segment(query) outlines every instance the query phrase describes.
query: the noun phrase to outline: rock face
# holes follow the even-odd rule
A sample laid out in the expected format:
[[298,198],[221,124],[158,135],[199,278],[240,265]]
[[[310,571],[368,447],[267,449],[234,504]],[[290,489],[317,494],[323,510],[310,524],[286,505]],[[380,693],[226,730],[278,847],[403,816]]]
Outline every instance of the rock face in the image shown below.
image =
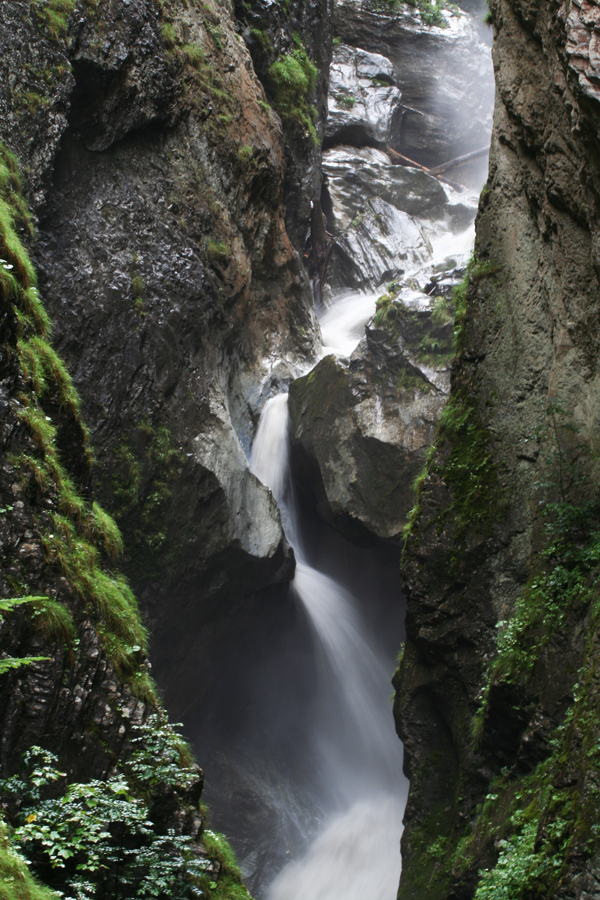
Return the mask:
[[323,169],[325,180],[323,205],[333,237],[327,272],[327,286],[332,291],[349,288],[369,290],[418,270],[432,254],[429,236],[447,227],[452,231],[464,230],[473,219],[476,211],[476,197],[469,191],[459,193],[421,170],[392,164],[389,155],[375,149],[340,146],[323,153]]
[[98,489],[124,529],[131,576],[154,625],[165,625],[166,664],[177,682],[173,645],[179,641],[177,658],[185,656],[184,640],[198,630],[193,625],[169,638],[169,626],[178,620],[170,611],[165,622],[166,596],[187,594],[209,605],[292,576],[293,562],[272,496],[249,471],[245,455],[260,405],[281,374],[271,374],[270,357],[280,358],[279,373],[312,353],[318,341],[308,278],[286,232],[284,218],[285,170],[281,121],[268,105],[245,46],[227,8],[137,1],[126,6],[100,3],[93,13],[76,10],[53,36],[43,15],[15,0],[2,5],[2,135],[28,172],[28,192],[40,221],[34,251],[42,291],[55,323],[55,341],[81,390],[99,464]]
[[396,10],[388,12],[366,0],[338,0],[335,13],[337,33],[345,44],[385,56],[393,65],[394,83],[402,93],[402,115],[393,148],[424,165],[433,166],[488,144],[491,125],[490,111],[493,94],[493,76],[489,53],[470,17],[445,14],[445,27],[427,25],[423,22],[417,9],[404,4]]
[[388,144],[393,140],[394,128],[401,106],[402,95],[394,85],[394,73],[392,63],[380,54],[368,53],[363,50],[339,44],[334,50],[330,70],[330,79],[328,101],[328,114],[325,132],[325,146],[348,143],[353,146]]
[[412,785],[405,820],[400,898],[468,898],[490,896],[593,897],[598,891],[600,848],[592,823],[598,819],[594,747],[598,739],[597,549],[591,536],[597,527],[597,481],[592,462],[596,454],[599,407],[598,380],[598,190],[599,69],[593,34],[600,20],[598,4],[580,0],[571,3],[491,0],[497,90],[489,182],[480,202],[475,260],[459,330],[459,355],[453,369],[449,413],[419,493],[418,510],[405,553],[404,580],[408,596],[407,641],[396,682],[395,716],[405,747],[405,766]]
[[293,465],[298,482],[312,498],[321,517],[353,541],[373,541],[373,537],[398,542],[414,500],[412,484],[421,470],[449,389],[449,360],[452,338],[452,318],[449,305],[442,296],[435,303],[425,294],[403,290],[396,301],[389,293],[378,300],[378,312],[366,328],[366,337],[347,361],[327,355],[310,374],[291,383],[289,398]]
[[[285,223],[287,232],[296,248],[304,249],[309,224],[316,214],[310,211],[317,207],[321,184],[321,145],[327,113],[327,100],[333,32],[332,9],[329,0],[292,0],[285,4],[274,3],[269,0],[235,0],[235,13],[242,35],[251,55],[255,71],[265,89],[267,98],[281,117],[284,139],[283,148],[285,159],[283,193]],[[315,82],[311,90],[306,87],[312,78]]]

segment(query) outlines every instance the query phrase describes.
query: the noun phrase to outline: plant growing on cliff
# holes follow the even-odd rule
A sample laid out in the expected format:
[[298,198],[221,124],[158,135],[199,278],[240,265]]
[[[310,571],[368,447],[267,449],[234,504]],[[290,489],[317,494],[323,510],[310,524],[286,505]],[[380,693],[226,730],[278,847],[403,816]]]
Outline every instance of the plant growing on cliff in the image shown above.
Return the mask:
[[[147,637],[134,596],[122,575],[113,575],[106,569],[105,558],[115,554],[122,546],[117,526],[98,504],[90,504],[80,494],[73,479],[66,471],[58,447],[58,433],[64,419],[78,429],[87,460],[91,464],[87,430],[81,420],[79,399],[66,368],[48,341],[49,323],[37,292],[35,270],[15,230],[15,221],[23,219],[24,206],[20,192],[20,183],[15,158],[0,145],[0,255],[4,262],[0,268],[0,299],[15,320],[17,333],[16,354],[23,385],[27,387],[19,396],[14,410],[29,436],[32,449],[26,448],[9,460],[19,470],[25,491],[53,491],[57,508],[48,514],[41,535],[47,564],[55,567],[68,579],[97,620],[97,629],[109,657],[119,673],[130,680],[132,688],[147,700],[154,696],[154,688],[142,665],[147,646]],[[42,406],[47,397],[58,403],[58,425]],[[55,609],[51,617],[58,623]]]
[[298,121],[310,135],[314,143],[319,143],[314,124],[317,117],[317,111],[309,99],[315,88],[318,75],[318,70],[309,57],[307,51],[298,35],[294,35],[294,49],[273,62],[267,71],[274,99],[274,106],[283,118]]
[[177,834],[171,829],[159,826],[153,817],[154,801],[172,794],[185,797],[198,794],[199,774],[188,747],[162,714],[149,716],[144,724],[132,728],[132,755],[105,781],[92,780],[86,783],[68,783],[54,755],[39,747],[32,747],[23,757],[24,773],[0,782],[2,801],[17,825],[14,835],[35,868],[51,873],[46,879],[75,900],[91,900],[98,897],[183,900],[198,896],[248,900],[232,850],[221,836],[209,831],[202,834],[202,845],[189,834]]

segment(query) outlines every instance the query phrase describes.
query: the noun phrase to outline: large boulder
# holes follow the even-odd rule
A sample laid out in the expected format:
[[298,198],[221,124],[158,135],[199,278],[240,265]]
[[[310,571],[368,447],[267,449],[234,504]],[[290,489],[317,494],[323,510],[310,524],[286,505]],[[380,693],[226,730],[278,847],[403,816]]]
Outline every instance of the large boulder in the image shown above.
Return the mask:
[[365,336],[349,360],[327,356],[306,376],[291,382],[289,400],[293,467],[301,488],[311,499],[321,517],[352,541],[363,542],[377,538],[398,542],[414,500],[413,481],[422,468],[427,450],[433,441],[436,425],[449,392],[452,337],[452,307],[443,296],[434,298],[405,286],[394,295],[386,294],[378,301],[376,314],[367,327]]
[[445,203],[447,198],[443,187],[439,180],[420,170],[392,164],[389,156],[382,151],[368,147],[360,148],[341,146],[325,152],[323,156],[323,170],[326,180],[327,189],[331,202],[329,222],[334,233],[345,229],[360,212],[369,198],[378,197],[393,205],[397,209],[414,216],[420,216]]
[[403,116],[394,147],[410,158],[427,165],[435,165],[489,144],[491,131],[494,90],[494,79],[490,50],[481,38],[477,25],[467,13],[443,11],[443,26],[425,24],[417,8],[402,3],[399,9],[383,10],[383,4],[376,6],[367,0],[338,0],[336,7],[336,30],[343,43],[388,57],[393,66],[395,83],[402,93]]
[[392,140],[394,125],[399,118],[402,94],[394,84],[394,73],[392,63],[380,54],[376,54],[342,44],[334,49],[330,72],[330,80],[328,100],[328,115],[325,133],[325,146],[347,143],[357,146],[375,143],[385,145]]
[[431,246],[424,232],[416,220],[378,197],[374,197],[365,203],[361,212],[343,233],[337,236],[331,252],[328,270],[328,286],[335,290],[342,288],[371,290],[388,281],[400,278],[405,274],[421,267],[431,253]]

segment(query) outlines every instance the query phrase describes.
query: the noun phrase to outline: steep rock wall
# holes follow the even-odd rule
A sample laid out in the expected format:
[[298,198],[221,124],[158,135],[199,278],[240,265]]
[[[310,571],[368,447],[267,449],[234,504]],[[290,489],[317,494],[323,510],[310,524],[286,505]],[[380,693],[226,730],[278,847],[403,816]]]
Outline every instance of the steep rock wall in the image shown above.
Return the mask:
[[402,898],[592,897],[597,892],[599,847],[596,834],[597,648],[597,481],[595,464],[598,428],[598,183],[598,60],[595,47],[600,8],[587,0],[568,3],[492,0],[496,100],[489,180],[480,201],[475,256],[459,315],[458,355],[453,368],[451,397],[418,496],[402,568],[408,599],[406,648],[396,678],[395,713],[411,784],[403,843]]
[[[245,595],[291,576],[294,564],[272,496],[250,472],[245,455],[262,402],[319,343],[310,288],[299,252],[291,244],[284,222],[284,198],[289,195],[304,197],[294,221],[305,239],[311,194],[319,195],[317,149],[305,125],[282,118],[296,136],[295,167],[307,166],[313,173],[298,194],[299,176],[285,155],[281,120],[268,103],[230,9],[226,6],[136,0],[128,4],[106,2],[38,5],[10,0],[2,11],[2,136],[18,156],[26,173],[26,190],[40,223],[33,248],[42,291],[55,323],[55,340],[81,391],[99,465],[96,487],[123,527],[129,572],[154,628],[164,629],[157,668],[169,669],[173,685],[179,682],[177,665],[193,652],[210,668],[209,635],[222,610]],[[313,108],[316,127],[325,104],[329,48],[326,7],[308,4],[294,19],[298,28],[323,20],[316,83],[304,91],[302,102]],[[172,597],[186,597],[186,618],[172,615]]]

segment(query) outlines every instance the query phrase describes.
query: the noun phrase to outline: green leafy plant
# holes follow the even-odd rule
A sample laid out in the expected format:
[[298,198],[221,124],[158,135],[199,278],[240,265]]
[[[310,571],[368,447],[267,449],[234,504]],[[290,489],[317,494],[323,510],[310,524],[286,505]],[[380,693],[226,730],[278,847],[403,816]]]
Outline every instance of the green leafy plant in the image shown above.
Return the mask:
[[[41,602],[48,603],[48,597],[32,596],[26,596],[18,598],[0,598],[0,615],[5,616],[19,606],[24,604],[39,603]],[[8,671],[37,662],[47,661],[48,657],[5,657],[0,660],[0,675],[6,674]]]

